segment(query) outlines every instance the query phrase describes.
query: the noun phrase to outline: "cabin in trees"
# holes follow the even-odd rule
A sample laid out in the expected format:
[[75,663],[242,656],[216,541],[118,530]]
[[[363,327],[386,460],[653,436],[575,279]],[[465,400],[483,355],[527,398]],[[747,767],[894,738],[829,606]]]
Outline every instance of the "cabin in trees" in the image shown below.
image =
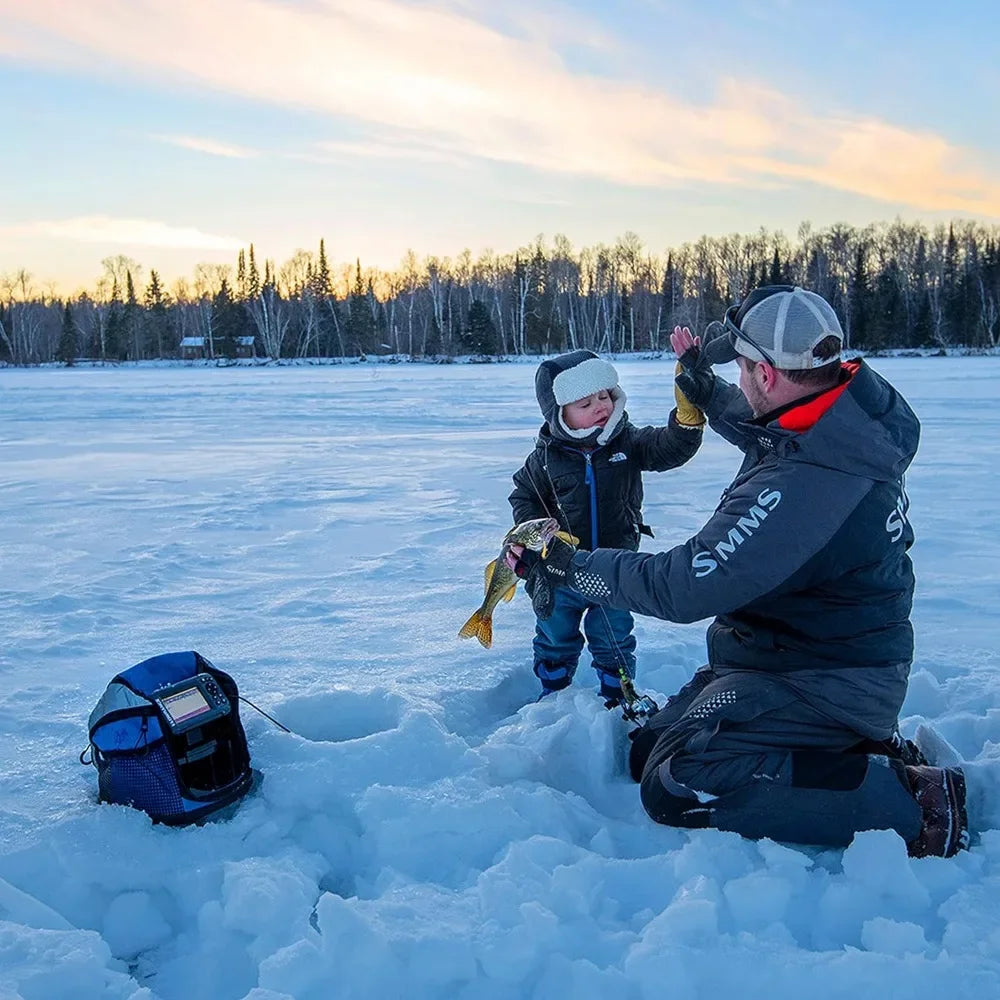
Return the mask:
[[[187,360],[230,356],[225,342],[216,338],[213,346],[208,343],[208,338],[201,336],[184,336],[180,342],[180,358]],[[252,335],[236,336],[231,351],[233,357],[240,358],[256,358],[256,338]]]
[[180,342],[180,357],[187,360],[206,357],[206,338],[201,336],[184,336]]
[[236,344],[236,356],[239,358],[256,358],[256,348],[255,344],[256,338],[252,335],[240,336],[235,338]]

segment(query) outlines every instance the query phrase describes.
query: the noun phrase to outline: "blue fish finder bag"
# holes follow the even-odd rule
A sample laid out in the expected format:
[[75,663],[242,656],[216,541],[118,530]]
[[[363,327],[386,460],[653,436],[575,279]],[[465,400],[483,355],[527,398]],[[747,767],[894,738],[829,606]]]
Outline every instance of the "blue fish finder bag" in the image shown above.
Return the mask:
[[98,774],[99,799],[104,802],[128,805],[146,812],[156,821],[176,825],[194,822],[243,797],[255,782],[246,737],[239,716],[237,685],[234,680],[195,651],[165,654],[147,659],[115,676],[89,717],[90,753]]

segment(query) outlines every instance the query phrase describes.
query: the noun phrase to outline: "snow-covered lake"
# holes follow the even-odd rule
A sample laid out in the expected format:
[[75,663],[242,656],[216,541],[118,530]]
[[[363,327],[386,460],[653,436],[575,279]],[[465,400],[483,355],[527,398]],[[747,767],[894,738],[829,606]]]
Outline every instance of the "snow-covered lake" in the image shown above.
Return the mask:
[[[497,610],[491,651],[455,635],[482,596],[482,571],[508,525],[510,477],[529,450],[539,423],[531,365],[349,365],[321,367],[0,370],[0,996],[38,1000],[326,1000],[331,997],[622,1000],[800,1000],[998,998],[1000,990],[1000,676],[1000,358],[884,359],[873,363],[905,393],[924,424],[921,447],[908,479],[918,587],[914,609],[917,649],[902,730],[928,721],[967,763],[974,848],[954,859],[911,860],[893,833],[865,832],[845,851],[820,851],[653,825],[624,769],[627,725],[600,703],[586,665],[572,688],[538,705],[530,667],[531,607],[523,594]],[[89,713],[113,674],[153,654],[194,648],[237,679],[242,693],[293,730],[290,735],[243,706],[253,762],[265,779],[229,820],[179,830],[154,824],[140,811],[96,804],[96,771],[79,763]],[[688,467],[647,478],[648,550],[685,540],[707,517],[740,461],[737,451],[711,434]],[[669,694],[704,661],[704,626],[638,621],[639,688]],[[671,361],[620,361],[633,422],[662,423],[671,407]]]

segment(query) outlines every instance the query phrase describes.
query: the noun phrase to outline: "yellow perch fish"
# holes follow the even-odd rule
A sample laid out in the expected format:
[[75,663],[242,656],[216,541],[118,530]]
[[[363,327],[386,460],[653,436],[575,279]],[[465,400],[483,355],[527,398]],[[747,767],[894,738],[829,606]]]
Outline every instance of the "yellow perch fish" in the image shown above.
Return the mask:
[[558,520],[552,518],[541,518],[515,525],[504,538],[499,555],[485,567],[485,596],[482,605],[476,610],[458,633],[463,638],[476,637],[484,647],[489,648],[492,643],[492,614],[499,601],[509,601],[514,597],[518,578],[505,560],[511,545],[517,545],[544,553],[553,538],[558,537],[576,546],[580,539],[559,530]]

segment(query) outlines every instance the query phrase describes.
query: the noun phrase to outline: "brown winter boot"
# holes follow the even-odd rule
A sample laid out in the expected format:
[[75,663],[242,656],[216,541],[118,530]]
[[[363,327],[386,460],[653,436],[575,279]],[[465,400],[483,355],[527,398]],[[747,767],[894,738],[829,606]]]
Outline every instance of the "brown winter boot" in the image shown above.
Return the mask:
[[936,856],[951,857],[968,845],[967,815],[965,805],[966,791],[964,775],[960,769],[910,765],[904,768],[911,790],[923,813],[923,825],[919,836],[908,844],[908,853],[914,857]]

